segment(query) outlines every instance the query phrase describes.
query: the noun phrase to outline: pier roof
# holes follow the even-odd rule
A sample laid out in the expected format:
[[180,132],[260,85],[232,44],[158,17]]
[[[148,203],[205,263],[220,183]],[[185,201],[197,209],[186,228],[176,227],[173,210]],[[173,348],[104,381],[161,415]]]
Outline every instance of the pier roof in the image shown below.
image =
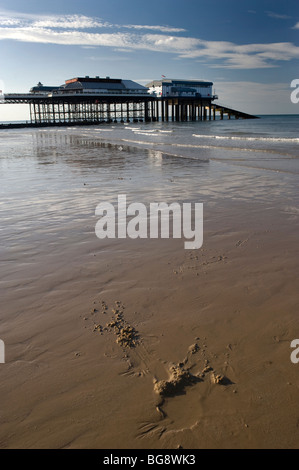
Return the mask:
[[49,93],[53,91],[53,90],[57,90],[60,88],[57,86],[44,86],[40,81],[38,84],[30,89],[30,93]]
[[188,87],[197,86],[202,86],[206,87],[213,86],[213,82],[210,82],[202,80],[194,80],[180,79],[176,79],[164,78],[166,79],[154,80],[152,81],[145,86],[149,87],[153,87],[162,86],[163,84],[168,85],[184,85]]
[[66,80],[65,84],[60,87],[60,91],[77,90],[114,90],[118,90],[123,91],[130,90],[130,91],[134,90],[143,91],[145,94],[149,90],[145,87],[131,80],[113,79],[109,77],[103,78],[95,77],[97,78],[83,77],[78,77],[68,80]]

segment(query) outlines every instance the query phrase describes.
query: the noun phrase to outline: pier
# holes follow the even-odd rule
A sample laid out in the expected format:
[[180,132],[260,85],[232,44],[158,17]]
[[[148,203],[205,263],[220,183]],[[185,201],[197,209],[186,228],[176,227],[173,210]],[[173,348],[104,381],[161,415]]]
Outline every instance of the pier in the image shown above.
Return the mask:
[[51,126],[86,125],[106,123],[153,122],[158,121],[167,122],[171,121],[176,122],[211,120],[228,118],[243,119],[251,119],[256,117],[212,102],[219,97],[212,94],[212,83],[200,81],[164,80],[152,82],[145,87],[130,80],[126,80],[96,77],[96,78],[85,77],[68,80],[60,87],[45,87],[40,83],[31,89],[29,93],[18,94],[14,93],[3,95],[1,102],[5,104],[29,104],[30,121],[23,124],[2,124],[0,128],[39,127]]
[[257,117],[219,104],[215,104],[210,101],[204,100],[175,99],[157,98],[156,103],[157,111],[154,120],[160,120],[163,122],[174,121],[178,122],[214,120],[218,119],[223,120],[224,118],[229,119],[233,118],[238,119],[256,119]]

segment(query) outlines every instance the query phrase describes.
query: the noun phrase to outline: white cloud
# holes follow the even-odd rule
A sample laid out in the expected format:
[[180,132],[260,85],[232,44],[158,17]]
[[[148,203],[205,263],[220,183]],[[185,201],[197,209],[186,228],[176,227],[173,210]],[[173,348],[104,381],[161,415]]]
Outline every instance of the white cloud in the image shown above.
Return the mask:
[[270,11],[268,11],[266,12],[269,17],[276,19],[291,19],[291,16],[284,14],[280,14]]
[[121,28],[137,30],[151,30],[166,33],[175,33],[184,32],[186,29],[173,27],[165,25],[149,25],[127,24],[125,25],[113,24],[96,17],[90,17],[83,15],[66,15],[62,16],[54,15],[48,15],[28,14],[12,12],[0,12],[0,25],[7,26],[12,26],[17,25],[30,26],[40,28],[77,29],[106,28],[115,28],[119,29]]
[[236,54],[232,54],[231,57],[227,57],[225,64],[218,65],[216,64],[212,65],[213,68],[218,68],[218,67],[222,68],[239,69],[254,69],[271,68],[276,67],[275,65],[266,63],[262,58],[257,55]]
[[76,31],[57,31],[46,28],[40,28],[29,26],[30,27],[14,28],[0,28],[0,39],[12,39],[24,42],[28,42],[48,44],[92,46],[122,47],[129,45],[133,48],[134,44],[129,34],[125,33],[91,33]]
[[52,28],[75,29],[86,29],[93,28],[112,27],[108,22],[103,22],[99,19],[80,15],[68,15],[63,17],[53,16],[45,16],[32,22],[32,26],[38,28]]
[[[291,43],[250,44],[242,45],[238,45],[230,42],[208,41],[202,41],[197,45],[202,47],[191,49],[187,52],[182,54],[181,56],[187,58],[211,58],[221,61],[221,66],[229,68],[243,68],[247,69],[258,68],[265,68],[276,67],[277,65],[274,61],[286,61],[298,58],[299,56],[299,47],[298,47]],[[213,65],[216,67],[219,65],[215,64]]]
[[[0,15],[0,39],[7,39],[25,42],[66,45],[78,45],[86,48],[103,46],[123,51],[145,50],[173,54],[182,59],[205,60],[213,67],[221,67],[235,69],[257,69],[277,67],[277,61],[287,61],[299,58],[299,47],[289,42],[262,44],[237,44],[226,41],[207,41],[197,38],[177,35],[184,29],[158,25],[115,25],[105,22],[100,19],[81,15],[64,15],[66,16],[15,14],[11,16],[6,12]],[[105,32],[93,31],[105,28]],[[145,30],[152,30],[152,33],[146,33]],[[299,22],[295,28],[299,27]]]
[[0,26],[13,26],[20,25],[20,20],[12,18],[10,18],[0,17]]
[[130,29],[141,30],[145,29],[150,30],[154,30],[167,33],[173,33],[184,32],[187,30],[180,28],[176,28],[167,26],[151,25],[153,26],[147,25],[124,25],[122,26],[118,25],[121,27]]

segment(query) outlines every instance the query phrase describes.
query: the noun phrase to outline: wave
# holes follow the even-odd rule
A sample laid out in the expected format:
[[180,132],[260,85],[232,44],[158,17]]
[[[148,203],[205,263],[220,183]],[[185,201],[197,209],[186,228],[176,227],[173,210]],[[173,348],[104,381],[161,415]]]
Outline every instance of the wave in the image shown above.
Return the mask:
[[155,134],[147,132],[143,132],[135,131],[134,134],[137,135],[142,135],[154,137],[159,137],[159,135],[157,134]]
[[193,137],[207,139],[229,140],[246,141],[250,141],[271,142],[284,142],[288,143],[299,142],[299,138],[295,138],[273,137],[254,137],[228,136],[210,135],[192,134]]
[[152,134],[156,134],[158,135],[159,133],[164,134],[169,134],[174,132],[171,130],[166,130],[154,129],[150,130],[138,128],[127,128],[127,130],[130,130],[134,132],[135,133]]
[[[189,144],[184,144],[164,142],[150,141],[143,140],[121,139],[121,141],[129,143],[148,146],[151,148],[166,147],[170,147],[192,149],[218,150],[225,151],[241,152],[252,153],[264,153],[274,155],[278,155],[276,150],[272,149],[266,149],[242,147],[235,147],[215,145],[205,144],[201,145]],[[284,152],[279,151],[279,156],[288,157],[292,159],[297,159],[298,157],[294,155]],[[140,132],[138,135],[142,135]]]
[[102,129],[95,129],[92,131],[99,132],[113,132],[114,128],[109,129],[105,129],[101,128]]
[[146,130],[147,129],[137,128],[131,128],[131,130],[135,132],[136,131],[138,131],[146,133],[152,133],[156,132],[156,129]]
[[[136,144],[148,145],[153,146],[151,145],[156,144],[156,142],[150,142],[139,140],[141,141],[137,140],[126,139],[122,138],[124,139],[119,139],[123,142],[131,143]],[[162,143],[161,145],[163,145]]]

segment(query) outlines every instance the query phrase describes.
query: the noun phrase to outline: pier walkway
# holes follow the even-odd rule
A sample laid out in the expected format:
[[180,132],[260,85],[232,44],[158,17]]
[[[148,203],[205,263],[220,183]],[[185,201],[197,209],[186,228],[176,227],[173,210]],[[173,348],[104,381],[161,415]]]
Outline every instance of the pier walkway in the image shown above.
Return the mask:
[[254,119],[258,117],[212,102],[212,98],[166,97],[158,97],[150,93],[135,94],[129,93],[125,94],[111,93],[104,94],[90,93],[55,93],[46,95],[29,93],[25,94],[7,94],[2,96],[1,104],[29,104],[30,120],[26,123],[0,124],[0,129],[35,127],[103,124],[101,123],[138,122],[173,121],[177,122],[213,120],[226,118],[245,119]]

